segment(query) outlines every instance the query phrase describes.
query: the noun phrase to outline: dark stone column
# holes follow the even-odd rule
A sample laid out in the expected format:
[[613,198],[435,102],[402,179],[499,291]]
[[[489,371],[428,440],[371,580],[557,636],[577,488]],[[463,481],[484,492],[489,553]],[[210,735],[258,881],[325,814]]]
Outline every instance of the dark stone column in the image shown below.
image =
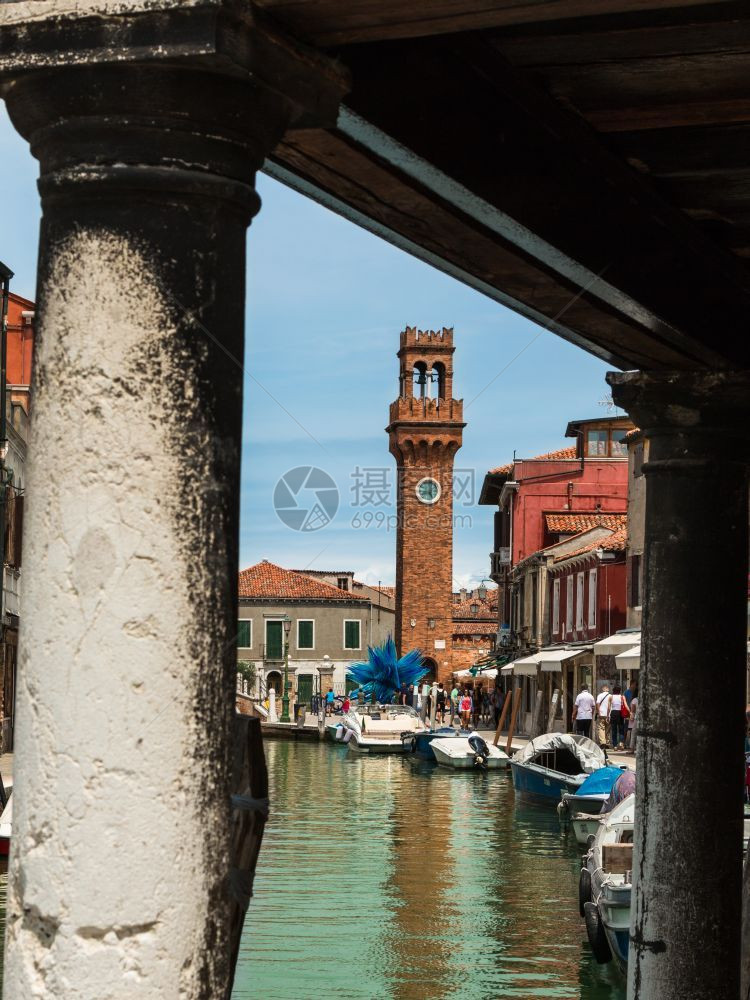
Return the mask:
[[327,63],[261,28],[234,3],[157,2],[127,4],[0,4],[0,83],[12,120],[41,163],[42,220],[25,553],[13,854],[10,874],[4,996],[102,997],[127,986],[150,997],[228,997],[232,978],[230,945],[230,728],[234,712],[246,225],[259,207],[254,174],[290,123],[326,124],[335,112],[343,81]]
[[748,546],[748,459],[750,452],[750,373],[644,373],[608,374],[615,403],[628,411],[647,439],[643,639],[639,688],[634,893],[627,995],[633,1000],[735,1000],[739,995],[743,794],[743,764]]

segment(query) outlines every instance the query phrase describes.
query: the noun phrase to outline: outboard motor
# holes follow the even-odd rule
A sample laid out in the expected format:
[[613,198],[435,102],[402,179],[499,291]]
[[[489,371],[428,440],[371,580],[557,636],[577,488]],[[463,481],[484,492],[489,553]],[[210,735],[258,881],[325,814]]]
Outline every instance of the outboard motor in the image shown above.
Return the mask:
[[487,769],[487,764],[490,754],[489,747],[482,737],[475,733],[468,738],[468,742],[475,754],[474,761],[475,765],[483,769]]

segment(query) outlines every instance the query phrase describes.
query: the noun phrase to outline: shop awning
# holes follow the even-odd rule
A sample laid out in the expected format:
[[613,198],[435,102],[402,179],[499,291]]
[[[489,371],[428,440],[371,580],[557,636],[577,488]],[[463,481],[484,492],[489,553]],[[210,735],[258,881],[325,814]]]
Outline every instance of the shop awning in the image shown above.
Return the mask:
[[563,663],[585,653],[590,653],[592,648],[590,645],[586,647],[574,647],[543,650],[537,654],[540,658],[540,664],[542,672],[560,672],[562,668]]
[[594,644],[593,651],[595,655],[617,655],[630,649],[639,644],[641,640],[641,631],[635,630],[624,631],[618,632]]
[[639,643],[630,649],[616,655],[615,660],[617,668],[623,670],[631,670],[640,668],[640,661],[641,645]]
[[541,653],[535,653],[524,657],[517,659],[511,664],[514,676],[536,676]]
[[493,668],[480,669],[473,673],[470,668],[462,669],[453,673],[458,678],[471,678],[479,680],[484,679],[495,679],[498,673],[497,669],[493,667]]

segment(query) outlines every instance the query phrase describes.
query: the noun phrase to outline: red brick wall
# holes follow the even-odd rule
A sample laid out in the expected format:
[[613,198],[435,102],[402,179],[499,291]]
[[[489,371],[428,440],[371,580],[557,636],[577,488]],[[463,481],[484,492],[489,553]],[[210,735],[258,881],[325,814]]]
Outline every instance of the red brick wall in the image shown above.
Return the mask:
[[[594,555],[584,561],[549,576],[549,623],[552,642],[587,640],[593,641],[607,636],[626,626],[626,570],[624,557],[618,554],[618,558],[613,562],[597,560]],[[597,569],[596,624],[592,628],[589,624],[589,572],[593,567]],[[583,596],[583,629],[576,628],[577,593],[577,577],[582,571],[584,575]],[[566,631],[567,593],[567,579],[573,577],[573,631]],[[554,579],[560,579],[560,600],[559,627],[557,631],[552,631],[554,620]]]

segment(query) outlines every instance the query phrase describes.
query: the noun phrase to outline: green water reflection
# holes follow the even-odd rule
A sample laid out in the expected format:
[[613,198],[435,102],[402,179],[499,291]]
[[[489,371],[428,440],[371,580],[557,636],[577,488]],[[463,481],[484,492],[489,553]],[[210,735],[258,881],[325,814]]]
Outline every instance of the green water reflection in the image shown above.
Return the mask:
[[266,748],[271,787],[272,812],[260,858],[253,899],[246,920],[233,1000],[306,1000],[341,996],[353,1000],[497,1000],[501,998],[579,998],[583,1000],[624,1000],[625,988],[612,966],[602,967],[594,963],[577,910],[578,847],[561,835],[554,807],[536,806],[515,799],[509,775],[458,774],[397,757],[367,758],[327,745],[270,742]]

